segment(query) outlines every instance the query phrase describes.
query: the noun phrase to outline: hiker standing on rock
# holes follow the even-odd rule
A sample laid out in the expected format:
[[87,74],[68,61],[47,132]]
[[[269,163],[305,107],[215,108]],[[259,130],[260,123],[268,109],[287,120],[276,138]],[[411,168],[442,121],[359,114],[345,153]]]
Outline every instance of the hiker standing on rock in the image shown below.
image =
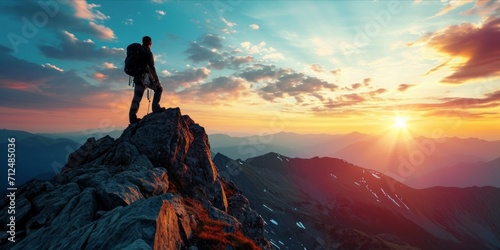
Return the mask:
[[[154,64],[154,56],[150,49],[152,45],[152,39],[148,36],[144,36],[142,39],[142,47],[138,42],[127,47],[127,58],[125,61],[125,72],[134,77],[134,97],[133,97],[129,113],[129,120],[131,124],[136,123],[141,120],[136,116],[145,90],[147,88],[153,89],[154,93],[152,104],[152,112],[159,112],[165,110],[165,108],[159,105],[163,89],[158,78]],[[149,78],[150,84],[145,84],[144,77],[146,74]]]

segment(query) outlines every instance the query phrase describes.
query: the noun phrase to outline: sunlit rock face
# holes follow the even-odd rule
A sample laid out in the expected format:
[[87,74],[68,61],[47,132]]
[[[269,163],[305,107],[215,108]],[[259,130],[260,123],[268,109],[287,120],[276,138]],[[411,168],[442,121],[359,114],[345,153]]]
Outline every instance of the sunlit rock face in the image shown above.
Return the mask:
[[[249,205],[248,201],[235,187],[222,180],[211,158],[210,145],[204,128],[175,108],[145,116],[141,121],[126,128],[117,140],[107,136],[99,139],[89,138],[86,143],[68,157],[68,161],[60,173],[49,181],[33,180],[18,188],[16,195],[16,234],[14,238],[6,233],[9,229],[3,224],[0,249],[183,249],[191,247],[237,247],[241,244],[267,249],[270,245],[263,237],[263,220]],[[222,221],[219,225],[224,225],[218,235],[220,239],[208,240],[199,235],[207,220]],[[0,211],[7,215],[9,199],[3,198],[0,203]],[[238,235],[239,242],[225,240],[231,235]],[[196,210],[193,204],[200,204]],[[232,232],[222,232],[227,228]]]

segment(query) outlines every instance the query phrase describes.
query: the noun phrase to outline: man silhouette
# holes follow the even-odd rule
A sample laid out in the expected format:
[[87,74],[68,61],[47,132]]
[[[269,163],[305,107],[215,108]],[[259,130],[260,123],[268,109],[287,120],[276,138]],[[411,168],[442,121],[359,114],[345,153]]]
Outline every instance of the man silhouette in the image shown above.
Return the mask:
[[[142,39],[142,45],[145,49],[146,53],[144,60],[146,60],[146,73],[144,74],[149,74],[150,80],[152,80],[152,84],[147,87],[151,89],[155,92],[154,93],[152,104],[152,108],[153,112],[160,112],[166,109],[164,107],[160,107],[159,103],[161,98],[161,95],[163,90],[159,81],[154,64],[154,58],[153,54],[150,49],[152,45],[152,39],[148,36],[144,36]],[[133,97],[129,113],[129,120],[131,124],[136,123],[141,120],[137,116],[137,114],[144,92],[146,88],[143,83],[143,74],[141,75],[134,76],[134,97]]]

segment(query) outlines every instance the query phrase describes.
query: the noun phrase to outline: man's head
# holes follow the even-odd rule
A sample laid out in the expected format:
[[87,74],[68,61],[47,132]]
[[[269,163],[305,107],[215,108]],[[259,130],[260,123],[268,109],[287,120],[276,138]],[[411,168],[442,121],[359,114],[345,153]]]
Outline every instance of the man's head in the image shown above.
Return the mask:
[[145,46],[149,48],[152,46],[152,41],[151,37],[147,36],[145,36],[142,38],[142,42],[143,46]]

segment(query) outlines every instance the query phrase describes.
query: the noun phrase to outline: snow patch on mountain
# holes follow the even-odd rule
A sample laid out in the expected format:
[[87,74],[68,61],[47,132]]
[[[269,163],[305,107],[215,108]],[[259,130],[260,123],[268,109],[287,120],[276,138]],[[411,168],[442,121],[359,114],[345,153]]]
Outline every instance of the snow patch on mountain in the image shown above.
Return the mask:
[[296,222],[296,224],[299,228],[306,229],[302,222]]
[[386,197],[387,197],[394,203],[399,207],[401,207],[401,205],[400,205],[387,193],[385,191],[382,187],[381,189],[382,191]]

